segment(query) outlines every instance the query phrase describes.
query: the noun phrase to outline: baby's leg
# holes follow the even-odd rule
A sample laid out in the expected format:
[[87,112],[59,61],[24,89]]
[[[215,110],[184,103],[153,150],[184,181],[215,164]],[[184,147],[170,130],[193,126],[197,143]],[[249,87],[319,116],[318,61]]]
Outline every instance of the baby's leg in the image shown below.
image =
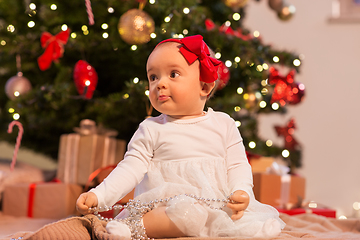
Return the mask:
[[[146,230],[146,235],[150,238],[168,238],[181,237],[185,236],[168,217],[165,211],[166,207],[158,207],[145,214],[142,219],[142,222]],[[123,237],[124,240],[131,240],[131,232],[129,226],[122,222],[114,220],[109,222],[106,227],[107,231],[111,234],[117,235]]]
[[143,223],[146,230],[146,234],[147,234],[149,238],[168,238],[183,237],[185,236],[169,218],[165,212],[166,208],[167,207],[158,207],[149,212],[144,215],[143,219]]

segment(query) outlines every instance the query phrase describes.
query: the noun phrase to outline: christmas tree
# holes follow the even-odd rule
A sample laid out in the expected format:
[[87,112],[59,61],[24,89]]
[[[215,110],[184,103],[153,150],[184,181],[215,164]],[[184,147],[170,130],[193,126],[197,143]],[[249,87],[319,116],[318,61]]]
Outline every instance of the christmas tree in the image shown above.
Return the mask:
[[[0,69],[1,89],[5,90],[0,92],[0,139],[15,142],[15,136],[7,134],[6,130],[9,123],[16,118],[24,125],[23,146],[41,152],[56,159],[60,134],[72,132],[82,119],[91,119],[104,126],[118,131],[118,138],[129,140],[140,122],[149,115],[155,116],[159,113],[152,110],[146,94],[147,82],[145,67],[147,58],[151,51],[161,40],[173,37],[201,34],[207,43],[214,51],[217,58],[223,62],[220,73],[220,83],[214,97],[206,104],[214,109],[226,112],[236,120],[249,154],[258,154],[264,156],[284,156],[290,167],[301,167],[301,147],[293,137],[294,122],[290,121],[286,126],[276,126],[274,130],[286,140],[284,146],[276,146],[269,140],[259,138],[257,130],[257,118],[259,114],[275,113],[284,114],[289,104],[300,103],[304,90],[303,86],[294,80],[295,73],[299,72],[300,60],[296,53],[277,50],[263,42],[260,35],[243,26],[242,21],[246,16],[246,0],[210,0],[206,1],[192,0],[122,0],[118,1],[108,0],[75,1],[63,0],[14,0],[0,2]],[[283,1],[270,1],[270,8],[278,11],[280,19],[287,20],[291,15],[288,5],[281,5]],[[288,74],[282,75],[277,71],[277,65],[289,69]]]

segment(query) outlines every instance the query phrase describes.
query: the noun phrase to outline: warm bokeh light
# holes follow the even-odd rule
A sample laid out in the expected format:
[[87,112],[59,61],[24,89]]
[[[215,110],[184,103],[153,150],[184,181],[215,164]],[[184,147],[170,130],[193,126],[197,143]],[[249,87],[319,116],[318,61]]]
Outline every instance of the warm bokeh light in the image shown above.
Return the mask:
[[285,158],[289,157],[290,156],[290,152],[286,149],[285,148],[282,152],[282,156]]

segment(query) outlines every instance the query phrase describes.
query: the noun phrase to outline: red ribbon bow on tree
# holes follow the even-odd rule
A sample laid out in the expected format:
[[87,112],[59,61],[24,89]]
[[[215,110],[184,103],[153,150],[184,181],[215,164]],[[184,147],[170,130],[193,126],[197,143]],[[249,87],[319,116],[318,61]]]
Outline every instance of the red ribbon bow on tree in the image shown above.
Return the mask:
[[279,126],[275,126],[275,129],[278,135],[279,136],[283,136],[284,138],[284,148],[290,150],[295,150],[296,146],[298,146],[299,145],[295,138],[294,139],[293,134],[296,128],[294,119],[291,119],[287,124],[287,125],[283,127]]
[[223,33],[226,35],[230,36],[234,36],[241,39],[245,41],[251,40],[254,37],[250,34],[243,35],[241,27],[236,30],[233,30],[231,27],[224,24],[223,25],[219,27],[210,19],[206,19],[205,22],[205,26],[208,31],[211,31],[215,29],[215,28],[219,28],[219,32]]
[[200,81],[208,83],[215,82],[218,78],[218,68],[221,63],[222,62],[212,57],[210,57],[210,53],[208,48],[201,35],[196,35],[192,36],[186,37],[182,39],[168,39],[161,42],[157,45],[167,42],[177,42],[183,45],[180,49],[181,54],[182,54],[189,64],[191,64],[198,59],[200,62]]
[[69,37],[70,31],[68,28],[66,31],[62,31],[53,37],[49,32],[44,32],[41,37],[40,40],[42,48],[45,48],[45,52],[38,58],[38,62],[39,68],[43,71],[47,69],[51,66],[52,61],[56,61],[59,58],[63,56],[64,48],[64,46],[67,42]]
[[295,71],[296,70],[292,70],[286,75],[288,76],[280,76],[280,75],[277,69],[273,67],[272,66],[269,70],[270,74],[269,75],[269,84],[275,84],[275,86],[273,94],[271,99],[271,103],[278,101],[279,101],[282,106],[283,106],[287,103],[291,104],[295,104],[300,103],[304,95],[304,90],[305,88],[303,84],[295,83],[294,79]]

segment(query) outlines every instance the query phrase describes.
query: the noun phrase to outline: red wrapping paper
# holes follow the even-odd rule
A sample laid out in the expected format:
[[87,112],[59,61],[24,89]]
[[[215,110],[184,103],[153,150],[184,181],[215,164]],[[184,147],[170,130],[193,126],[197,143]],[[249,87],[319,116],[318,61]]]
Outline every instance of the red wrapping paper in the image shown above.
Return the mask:
[[310,213],[319,215],[332,218],[336,218],[336,210],[325,208],[302,208],[288,209],[290,210],[285,209],[277,208],[278,211],[289,215],[295,215],[299,214]]

